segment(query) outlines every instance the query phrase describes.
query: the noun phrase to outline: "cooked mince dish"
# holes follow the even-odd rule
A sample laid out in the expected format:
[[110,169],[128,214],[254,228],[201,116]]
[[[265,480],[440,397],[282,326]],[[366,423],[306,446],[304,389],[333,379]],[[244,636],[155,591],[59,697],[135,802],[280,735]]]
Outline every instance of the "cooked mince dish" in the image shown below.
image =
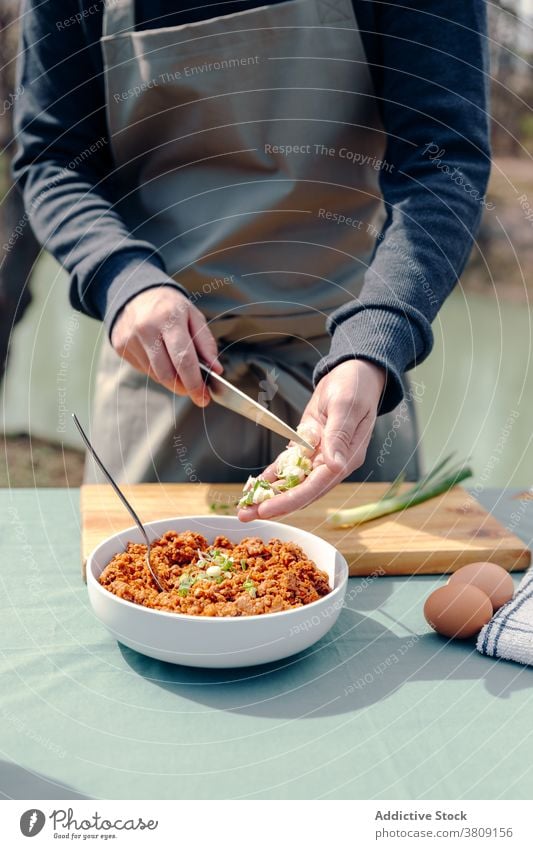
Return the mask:
[[254,537],[246,538],[235,544],[224,536],[217,536],[212,545],[199,533],[169,531],[151,545],[151,565],[169,591],[159,592],[146,565],[146,545],[129,542],[126,551],[116,555],[104,569],[99,579],[101,585],[122,599],[154,609],[199,616],[232,617],[272,613],[304,606],[326,595],[331,591],[327,573],[317,568],[298,545],[276,539],[266,542]]

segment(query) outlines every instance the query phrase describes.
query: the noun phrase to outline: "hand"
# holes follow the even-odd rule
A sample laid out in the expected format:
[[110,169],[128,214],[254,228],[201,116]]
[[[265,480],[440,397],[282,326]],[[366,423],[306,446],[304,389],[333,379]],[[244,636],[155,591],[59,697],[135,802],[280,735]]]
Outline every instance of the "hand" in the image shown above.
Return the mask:
[[167,285],[143,291],[127,303],[119,314],[112,329],[111,343],[116,352],[134,367],[178,395],[188,395],[197,406],[204,407],[209,403],[210,399],[197,362],[201,360],[219,374],[224,370],[217,359],[217,344],[201,312],[178,290]]
[[[320,380],[302,417],[302,421],[314,427],[320,436],[318,451],[313,462],[313,469],[307,478],[297,486],[258,505],[242,508],[238,511],[238,518],[244,522],[256,519],[270,519],[288,514],[306,506],[325,493],[363,464],[376,419],[378,407],[385,381],[385,370],[369,361],[361,360],[351,360],[338,366]],[[265,477],[272,482],[275,478],[275,461],[264,472]]]

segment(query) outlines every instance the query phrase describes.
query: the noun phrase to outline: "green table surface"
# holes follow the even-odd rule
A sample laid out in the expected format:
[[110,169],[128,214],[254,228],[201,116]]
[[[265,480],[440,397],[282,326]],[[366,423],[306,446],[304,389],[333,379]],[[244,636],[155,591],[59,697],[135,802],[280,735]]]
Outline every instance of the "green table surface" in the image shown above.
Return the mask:
[[[111,799],[264,798],[527,799],[533,794],[533,669],[480,656],[471,643],[448,643],[431,632],[421,615],[424,597],[446,579],[430,576],[349,580],[348,603],[332,632],[305,654],[267,666],[224,672],[188,669],[148,659],[116,643],[93,616],[80,575],[80,523],[78,490],[0,490],[2,603],[0,648],[1,677],[0,726],[1,744],[0,791],[4,797],[36,799],[94,798]],[[485,491],[480,498],[504,522],[516,508],[511,492]],[[533,528],[533,502],[527,504],[516,530],[530,546]]]

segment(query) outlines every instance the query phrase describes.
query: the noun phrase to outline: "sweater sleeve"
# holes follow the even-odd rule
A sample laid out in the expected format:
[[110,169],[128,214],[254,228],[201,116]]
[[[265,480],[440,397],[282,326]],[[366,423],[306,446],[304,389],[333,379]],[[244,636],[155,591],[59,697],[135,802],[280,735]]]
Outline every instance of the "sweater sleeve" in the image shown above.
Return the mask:
[[431,323],[465,267],[481,218],[490,167],[489,130],[487,95],[488,67],[484,0],[402,0],[402,4],[374,2],[376,55],[368,58],[388,142],[380,182],[386,213],[385,225],[376,236],[375,250],[359,298],[344,305],[329,317],[328,329],[332,337],[330,351],[315,367],[315,384],[336,365],[353,358],[368,359],[386,369],[386,385],[379,412],[386,413],[403,399],[402,374],[426,358],[433,345]]
[[95,318],[106,320],[109,329],[120,308],[138,292],[151,287],[166,284],[181,288],[167,274],[161,258],[151,244],[133,237],[115,210],[116,195],[113,184],[113,166],[106,126],[103,72],[99,41],[102,23],[102,13],[82,17],[83,5],[75,0],[24,0],[21,12],[21,37],[19,61],[19,97],[16,104],[15,127],[18,148],[14,163],[14,174],[23,192],[28,219],[38,239],[68,271],[71,277],[70,297],[74,307]]

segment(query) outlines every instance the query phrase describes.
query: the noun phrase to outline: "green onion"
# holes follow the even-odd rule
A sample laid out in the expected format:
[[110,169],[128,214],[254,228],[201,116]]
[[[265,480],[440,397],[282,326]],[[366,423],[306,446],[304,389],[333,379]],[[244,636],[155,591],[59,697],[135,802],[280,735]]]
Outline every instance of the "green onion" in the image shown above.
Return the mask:
[[241,563],[241,567],[243,571],[246,570],[247,566],[247,562],[246,559],[242,558],[240,562]]
[[296,475],[288,475],[275,482],[275,490],[278,492],[284,492],[291,488],[293,488],[301,483],[301,479]]
[[255,583],[251,579],[247,579],[243,584],[243,588],[249,593],[251,597],[255,598],[257,594],[257,589]]
[[178,586],[178,591],[179,595],[186,596],[195,583],[202,578],[207,577],[201,572],[197,572],[194,574],[187,572],[185,572],[181,575]]
[[328,518],[330,523],[337,528],[354,526],[393,513],[401,511],[415,505],[429,500],[441,494],[467,478],[473,476],[473,471],[464,461],[450,465],[454,454],[450,454],[419,481],[403,493],[398,492],[405,476],[401,474],[378,501],[335,511],[328,511]]
[[236,501],[230,504],[213,502],[213,503],[209,505],[209,511],[216,513],[220,512],[225,513],[229,511],[233,507],[237,506],[238,502]]
[[224,571],[233,570],[234,566],[234,562],[232,557],[225,554],[218,549],[214,549],[204,553],[197,550],[198,557],[197,564],[199,566],[208,568],[212,566],[217,566]]

